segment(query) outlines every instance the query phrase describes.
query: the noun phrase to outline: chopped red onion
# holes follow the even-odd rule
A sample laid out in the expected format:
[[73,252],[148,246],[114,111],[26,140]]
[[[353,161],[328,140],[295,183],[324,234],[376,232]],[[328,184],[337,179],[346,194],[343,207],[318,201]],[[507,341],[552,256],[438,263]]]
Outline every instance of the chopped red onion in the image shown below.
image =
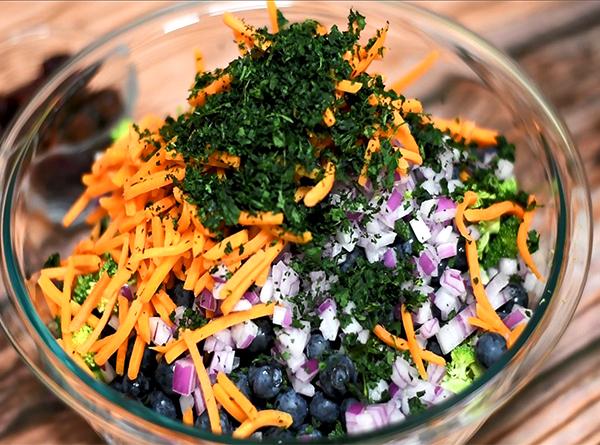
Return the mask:
[[111,314],[111,316],[107,324],[111,327],[117,331],[120,325],[118,318],[115,314]]
[[212,277],[216,283],[225,283],[230,272],[228,268],[224,265],[223,264],[219,264],[215,272],[211,274]]
[[495,173],[498,178],[503,181],[508,179],[513,176],[514,164],[508,160],[500,158],[497,162],[497,167]]
[[397,265],[397,261],[396,254],[395,250],[392,248],[388,248],[385,252],[383,256],[383,263],[387,268],[391,269],[395,269]]
[[423,274],[427,276],[437,276],[437,272],[438,260],[433,252],[429,249],[424,249],[421,253],[418,260],[418,265]]
[[455,242],[450,242],[441,244],[437,246],[436,251],[440,259],[444,259],[449,258],[456,256],[457,252],[457,241],[453,241]]
[[365,412],[369,414],[373,420],[373,425],[374,423],[375,428],[380,428],[389,424],[390,418],[388,411],[387,404],[375,404],[373,405],[369,405],[365,408]]
[[409,221],[409,225],[410,225],[413,231],[419,242],[423,243],[431,237],[431,233],[429,228],[422,219],[416,218]]
[[347,409],[346,411],[347,415],[348,413],[352,415],[358,415],[363,412],[365,406],[358,402],[354,402],[349,404]]
[[194,396],[191,394],[187,395],[184,395],[179,398],[179,402],[182,413],[186,413],[185,412],[193,407],[195,403]]
[[247,300],[243,298],[236,303],[232,309],[232,312],[237,312],[244,311],[248,310],[252,308],[252,304]]
[[315,387],[311,383],[307,382],[303,382],[298,379],[292,375],[290,379],[293,389],[298,393],[304,395],[308,397],[313,397],[315,394]]
[[421,214],[424,218],[429,219],[432,210],[436,205],[438,200],[436,199],[430,199],[422,202],[420,207],[419,210]]
[[460,271],[456,269],[449,268],[444,271],[440,279],[440,285],[453,296],[457,297],[465,293],[466,289],[465,284]]
[[400,387],[393,382],[389,384],[389,393],[391,398],[393,398],[399,393],[400,389]]
[[442,196],[438,200],[436,209],[431,218],[436,222],[445,222],[450,220],[454,218],[456,214],[456,203],[450,199],[446,197]]
[[333,306],[330,306],[324,311],[320,314],[321,322],[319,328],[323,335],[326,340],[333,341],[336,339],[340,325],[340,323],[336,316],[336,312]]
[[199,416],[203,414],[206,409],[204,400],[200,387],[196,387],[195,391],[194,389],[193,395],[196,411],[197,416]]
[[219,351],[214,353],[213,358],[209,367],[209,373],[217,375],[219,371],[229,375],[233,369],[235,355],[235,351]]
[[274,291],[274,287],[272,279],[269,277],[266,281],[260,292],[260,299],[261,303],[267,303],[271,301],[273,296]]
[[435,293],[434,304],[440,309],[442,320],[448,320],[449,314],[454,311],[457,311],[460,307],[460,302],[457,297],[451,293],[443,287],[440,287]]
[[440,327],[438,319],[432,318],[423,324],[419,329],[419,333],[424,339],[428,339],[435,335],[439,331]]
[[488,299],[492,299],[499,295],[500,291],[508,285],[510,280],[509,276],[502,273],[499,273],[494,276],[492,280],[486,285],[485,290]]
[[337,310],[337,306],[334,300],[330,298],[328,298],[319,305],[318,310],[317,310],[319,315],[321,315],[329,309],[332,309],[335,313]]
[[176,360],[175,362],[172,385],[173,392],[181,395],[188,396],[192,394],[197,385],[197,380],[195,368],[193,361],[187,358]]
[[412,315],[413,322],[416,324],[423,324],[434,317],[431,310],[431,301],[427,300],[420,306],[416,313]]
[[394,189],[391,194],[387,202],[387,205],[388,209],[392,211],[392,212],[396,210],[402,202],[403,198],[402,194],[398,191],[399,190]]
[[516,304],[510,314],[506,316],[503,320],[504,324],[511,330],[517,326],[523,323],[528,321],[530,317],[526,311],[526,309]]
[[346,427],[349,435],[362,433],[374,430],[376,426],[371,414],[365,411],[364,411],[359,414],[355,416],[348,416],[348,412],[346,415]]
[[311,359],[305,361],[298,369],[295,374],[296,378],[302,382],[305,383],[309,382],[318,374],[319,370],[319,363],[317,359]]
[[444,366],[440,366],[432,363],[428,363],[426,370],[428,377],[428,381],[433,384],[438,385],[444,377],[446,370]]
[[260,302],[260,298],[259,297],[255,291],[246,291],[248,292],[244,293],[244,298],[252,304],[250,305],[255,305],[259,303]]
[[303,328],[290,327],[282,329],[277,335],[277,340],[276,345],[280,347],[280,352],[287,352],[293,356],[301,356],[308,342],[310,335],[310,326],[307,322],[303,322]]
[[278,302],[297,295],[300,289],[300,280],[298,274],[289,266],[283,261],[279,261],[273,265],[271,269],[271,277],[273,282],[274,292],[273,298]]
[[199,299],[198,306],[206,310],[212,311],[216,311],[217,307],[217,301],[214,297],[212,293],[205,288],[201,293]]
[[120,294],[129,300],[129,301],[133,301],[134,297],[133,293],[129,285],[127,284],[126,284],[122,286],[120,290]]
[[405,359],[401,357],[397,357],[393,365],[391,380],[401,389],[403,389],[412,384],[412,383],[417,377],[416,371]]
[[506,275],[511,276],[517,274],[518,270],[518,262],[516,259],[506,258],[502,258],[499,262],[499,268],[500,272]]
[[165,345],[172,337],[172,331],[168,325],[159,317],[150,317],[149,320],[150,329],[152,342],[156,345]]
[[291,308],[277,305],[275,306],[272,318],[273,324],[281,326],[285,328],[291,326],[292,320],[292,312]]
[[232,339],[235,343],[236,348],[240,349],[244,349],[250,346],[250,345],[256,337],[258,330],[258,326],[253,322],[248,320],[236,325],[231,328]]
[[231,348],[233,348],[234,344],[231,333],[232,332],[228,329],[223,329],[213,334],[213,335],[219,342]]

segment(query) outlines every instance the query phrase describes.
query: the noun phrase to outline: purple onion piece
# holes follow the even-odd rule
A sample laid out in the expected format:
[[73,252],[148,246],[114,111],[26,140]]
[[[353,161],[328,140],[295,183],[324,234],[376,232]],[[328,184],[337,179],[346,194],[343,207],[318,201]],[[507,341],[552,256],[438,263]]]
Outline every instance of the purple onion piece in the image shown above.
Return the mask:
[[403,197],[402,195],[398,190],[394,189],[391,194],[387,202],[387,206],[390,211],[395,211],[400,205],[402,203]]
[[134,297],[133,293],[129,285],[127,284],[126,284],[122,286],[120,290],[120,294],[124,297],[127,298],[128,301],[133,301]]
[[201,293],[199,299],[198,306],[206,310],[212,311],[216,311],[217,307],[217,301],[214,297],[212,293],[205,288]]
[[391,249],[387,249],[383,256],[383,263],[387,268],[391,269],[395,269],[397,265],[397,261],[396,254],[394,249],[390,248]]

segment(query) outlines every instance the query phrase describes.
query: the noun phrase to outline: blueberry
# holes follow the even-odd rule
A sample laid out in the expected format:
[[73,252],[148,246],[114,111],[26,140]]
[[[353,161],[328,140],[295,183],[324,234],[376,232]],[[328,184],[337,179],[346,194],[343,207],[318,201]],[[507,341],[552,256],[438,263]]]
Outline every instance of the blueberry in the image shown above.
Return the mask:
[[263,434],[263,438],[266,438],[274,441],[278,444],[285,444],[294,438],[294,434],[290,430],[274,427],[265,430]]
[[251,399],[251,392],[249,382],[248,375],[244,373],[240,373],[234,381],[238,389],[249,399]]
[[392,245],[395,250],[398,257],[401,258],[409,256],[413,254],[414,244],[414,240],[412,237],[405,241],[398,241]]
[[[451,359],[451,358],[450,354],[444,354],[436,338],[432,338],[427,341],[426,349],[431,352],[437,355],[443,357],[448,363]],[[434,306],[433,304],[432,307]]]
[[183,306],[187,308],[191,308],[194,302],[194,295],[193,291],[185,290],[183,288],[183,283],[179,282],[171,289],[170,293],[171,299],[172,297],[174,303],[178,306]]
[[258,330],[256,336],[250,345],[246,350],[254,354],[265,352],[270,350],[274,342],[275,337],[273,329],[271,320],[266,317],[257,319],[253,322],[258,326]]
[[144,374],[140,372],[135,380],[130,380],[127,376],[123,378],[122,384],[121,385],[123,393],[133,398],[140,400],[144,399],[147,396],[151,389],[151,384],[150,380]]
[[309,409],[311,414],[315,420],[324,423],[334,423],[339,417],[340,410],[337,404],[331,400],[327,399],[321,392],[317,392],[311,401]]
[[321,438],[323,437],[322,433],[311,424],[304,424],[299,427],[297,435],[299,439],[309,440]]
[[329,357],[326,363],[325,369],[319,375],[319,383],[325,394],[329,397],[336,399],[344,396],[348,390],[348,384],[356,383],[357,375],[356,369],[352,361],[346,355],[340,354],[336,354]]
[[359,257],[363,255],[364,250],[356,246],[355,249],[348,253],[347,252],[346,259],[340,264],[340,269],[343,273],[347,273],[355,264]]
[[453,262],[452,267],[462,272],[466,272],[468,269],[468,265],[466,257],[465,239],[461,236],[457,244],[457,253],[455,257],[453,257]]
[[[223,434],[231,434],[234,429],[231,420],[227,414],[224,410],[220,410],[219,414],[221,427]],[[203,414],[198,417],[195,422],[195,427],[199,429],[207,431],[211,431],[210,421],[208,415],[207,410]]]
[[175,406],[173,402],[166,394],[161,391],[156,390],[150,394],[148,403],[150,408],[159,414],[173,419],[177,419],[177,411]]
[[475,350],[478,361],[484,366],[488,368],[498,361],[507,348],[506,340],[500,334],[494,333],[483,333],[477,342]]
[[527,292],[524,288],[520,283],[511,283],[506,286],[504,292],[508,293],[509,298],[508,302],[514,304],[527,308],[529,303],[529,300]]
[[170,365],[163,361],[164,362],[159,363],[154,373],[154,379],[157,384],[164,392],[170,396],[174,396],[175,394],[172,389],[174,368],[174,365]]
[[255,396],[262,399],[270,399],[278,395],[283,385],[283,374],[281,369],[275,365],[264,365],[257,368],[251,368],[249,372],[249,382]]
[[110,387],[119,392],[123,392],[123,378],[119,377],[117,377],[113,379],[109,384]]
[[142,359],[140,369],[149,374],[153,373],[157,366],[156,353],[157,352],[145,347]]
[[304,421],[308,413],[308,405],[305,399],[294,391],[292,388],[279,394],[275,401],[275,409],[289,413],[293,419],[293,427],[299,427]]
[[315,332],[310,338],[306,347],[306,356],[310,359],[315,358],[319,358],[326,352],[330,350],[330,342],[324,338],[320,332]]

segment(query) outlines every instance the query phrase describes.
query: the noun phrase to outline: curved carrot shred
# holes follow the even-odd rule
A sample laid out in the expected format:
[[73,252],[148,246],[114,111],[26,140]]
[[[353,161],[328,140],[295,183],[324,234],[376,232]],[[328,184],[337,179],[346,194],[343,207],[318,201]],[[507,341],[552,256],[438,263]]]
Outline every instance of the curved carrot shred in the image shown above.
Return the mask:
[[451,120],[439,118],[433,118],[432,121],[435,127],[443,131],[449,131],[454,139],[464,139],[466,143],[474,142],[481,146],[489,146],[497,144],[496,138],[498,137],[498,131],[485,128],[477,127],[474,122],[459,119]]
[[[398,350],[403,351],[409,350],[406,340],[395,336],[388,331],[381,325],[376,325],[373,330],[374,335],[387,345]],[[425,350],[421,350],[421,357],[428,362],[436,364],[440,366],[445,366],[446,362],[444,358],[439,356],[432,352]]]
[[234,398],[228,395],[220,384],[216,383],[212,387],[215,398],[218,403],[235,419],[240,423],[244,422],[247,418],[246,414],[242,410],[236,402]]
[[225,393],[237,404],[244,414],[244,420],[247,418],[253,419],[257,417],[258,411],[248,398],[244,395],[227,375],[220,371],[217,375],[217,381],[221,386]]
[[256,431],[261,428],[268,426],[283,428],[289,428],[293,422],[291,415],[283,411],[271,410],[263,410],[258,413],[257,418],[245,420],[233,433],[233,438],[248,438]]
[[455,218],[455,224],[457,229],[461,234],[468,242],[473,240],[468,230],[465,225],[464,220],[464,213],[467,208],[473,205],[477,202],[478,197],[476,193],[471,191],[467,191],[464,196],[462,202],[457,205],[456,213]]
[[283,213],[263,212],[258,212],[253,215],[247,212],[242,211],[238,219],[238,223],[241,225],[256,225],[260,226],[265,225],[279,225],[283,224],[284,218]]
[[428,377],[422,360],[421,349],[416,340],[412,319],[404,304],[401,305],[401,315],[403,326],[406,332],[408,348],[417,369],[422,379],[426,381]]
[[414,67],[406,74],[392,85],[391,90],[395,91],[398,94],[403,94],[406,87],[410,85],[416,80],[424,75],[433,65],[439,57],[439,52],[435,50],[429,53],[425,58]]
[[332,189],[334,184],[336,171],[335,166],[330,160],[325,167],[325,176],[317,184],[308,191],[304,197],[304,204],[308,207],[313,207],[323,200],[329,193]]
[[[540,281],[544,280],[535,263],[529,251],[527,243],[529,228],[534,215],[535,209],[525,211],[522,222],[519,227],[517,235],[517,244],[519,252],[525,263],[534,274]],[[531,205],[535,204],[535,198],[533,195],[529,197],[528,204]]]
[[523,208],[517,204],[511,201],[503,201],[501,202],[497,202],[486,208],[480,209],[468,209],[464,212],[464,216],[467,221],[471,222],[490,221],[499,218],[504,215],[514,215],[521,219],[523,218],[524,212]]

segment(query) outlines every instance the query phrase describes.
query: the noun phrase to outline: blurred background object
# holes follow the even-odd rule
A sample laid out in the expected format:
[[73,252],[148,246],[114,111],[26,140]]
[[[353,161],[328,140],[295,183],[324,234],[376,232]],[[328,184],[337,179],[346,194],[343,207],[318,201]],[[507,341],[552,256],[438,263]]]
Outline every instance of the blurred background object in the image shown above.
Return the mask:
[[[586,166],[594,203],[600,199],[600,81],[597,74],[600,70],[600,2],[436,2],[432,1],[419,4],[453,18],[483,36],[515,58],[521,64],[563,116],[577,143]],[[600,309],[600,276],[592,272],[600,267],[600,249],[596,249],[592,261],[590,279],[575,318],[539,376],[514,399],[488,421],[471,442],[477,444],[600,444],[600,425],[597,419],[600,408],[600,326],[596,319]],[[0,48],[0,132],[6,127],[21,104],[74,52],[99,35],[140,15],[163,6],[160,2],[29,3],[10,2],[0,4],[1,43]],[[87,424],[46,390],[19,360],[17,355],[0,333],[0,397],[4,404],[0,417],[0,443],[97,443],[101,441]],[[82,167],[89,164],[89,156],[109,142],[111,129],[126,111],[126,100],[121,92],[82,84],[72,93],[78,96],[69,119],[59,110],[54,117],[51,128],[43,129],[44,148],[49,154],[37,168],[48,173],[34,186],[41,189],[60,185],[58,181],[71,175],[80,176]],[[600,227],[600,207],[596,205],[594,215],[596,227]],[[66,156],[76,149],[80,157]],[[84,147],[77,144],[91,140],[91,145]]]

